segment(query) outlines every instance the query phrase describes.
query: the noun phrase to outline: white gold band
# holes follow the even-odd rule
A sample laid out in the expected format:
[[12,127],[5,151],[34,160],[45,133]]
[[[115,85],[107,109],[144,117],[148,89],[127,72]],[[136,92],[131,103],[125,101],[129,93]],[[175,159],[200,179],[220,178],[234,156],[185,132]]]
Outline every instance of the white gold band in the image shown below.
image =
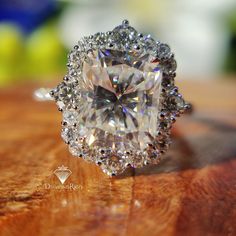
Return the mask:
[[53,89],[47,88],[40,88],[36,90],[35,89],[33,96],[35,100],[40,101],[52,101],[53,99],[50,94],[50,91]]

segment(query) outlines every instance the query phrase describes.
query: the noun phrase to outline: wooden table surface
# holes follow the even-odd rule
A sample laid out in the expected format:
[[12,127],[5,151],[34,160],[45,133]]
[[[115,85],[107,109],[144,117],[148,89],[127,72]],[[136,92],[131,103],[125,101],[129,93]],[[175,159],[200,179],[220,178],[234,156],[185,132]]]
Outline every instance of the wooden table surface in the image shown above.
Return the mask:
[[[178,84],[187,99],[192,101],[196,107],[194,115],[180,118],[174,127],[172,148],[159,166],[150,166],[140,169],[128,171],[120,177],[110,178],[101,172],[99,168],[82,160],[72,157],[60,137],[60,124],[61,116],[54,103],[41,103],[33,101],[31,94],[35,85],[23,85],[1,90],[0,97],[0,235],[9,236],[54,235],[58,236],[89,235],[125,235],[170,236],[174,235],[187,236],[209,236],[218,235],[236,236],[236,82],[232,80],[221,80],[217,81],[179,82]],[[62,186],[53,172],[61,165],[68,167],[72,173]]]

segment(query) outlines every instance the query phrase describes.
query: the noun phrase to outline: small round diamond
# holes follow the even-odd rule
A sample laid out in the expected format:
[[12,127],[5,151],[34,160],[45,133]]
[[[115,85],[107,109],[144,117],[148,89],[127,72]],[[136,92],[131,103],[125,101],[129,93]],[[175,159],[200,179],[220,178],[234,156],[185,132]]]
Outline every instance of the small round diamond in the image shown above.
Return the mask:
[[122,155],[111,153],[110,156],[109,156],[105,158],[101,158],[100,162],[100,166],[104,173],[105,173],[111,176],[112,175],[117,175],[123,172],[126,168],[126,160],[124,156]]
[[157,48],[157,55],[160,60],[166,60],[170,58],[171,57],[171,53],[170,48],[167,44],[159,44]]
[[94,36],[95,43],[94,41],[95,45],[105,45],[107,40],[106,35],[103,33],[96,33]]
[[90,151],[84,142],[83,138],[78,140],[70,142],[69,147],[69,149],[70,153],[74,156],[83,158],[87,160],[87,161],[91,161],[95,160],[93,158],[93,152],[90,152]]
[[142,45],[147,51],[152,53],[155,54],[155,51],[157,46],[155,41],[150,35],[146,35],[142,37],[140,41],[141,41]]
[[166,63],[165,62],[164,72],[168,74],[174,73],[177,68],[177,65],[176,60],[173,59],[171,60]]
[[58,86],[54,91],[54,97],[59,107],[59,108],[63,109],[68,106],[71,107],[72,105],[76,105],[78,100],[78,92],[76,88],[73,84],[67,84],[63,82],[62,83],[58,85]]
[[127,49],[131,49],[137,37],[137,32],[133,27],[125,25],[119,25],[121,26],[117,26],[113,31],[113,38],[115,39],[114,41],[120,44],[125,48]]
[[62,131],[61,136],[63,140],[67,143],[71,143],[69,142],[73,141],[77,139],[77,136],[76,129],[72,127],[65,127],[61,129],[63,130]]
[[129,160],[130,163],[129,164],[134,168],[139,168],[143,166],[144,166],[145,162],[146,154],[145,152],[138,152],[134,155],[130,155]]
[[77,111],[73,110],[65,110],[63,113],[63,121],[65,122],[69,125],[73,125],[77,123],[78,119],[78,115]]
[[83,157],[83,152],[82,147],[83,145],[81,143],[77,142],[72,141],[74,142],[70,143],[69,148],[70,153],[74,156],[79,157]]
[[185,102],[181,95],[178,94],[175,98],[175,101],[178,109],[180,110],[184,109],[185,105]]

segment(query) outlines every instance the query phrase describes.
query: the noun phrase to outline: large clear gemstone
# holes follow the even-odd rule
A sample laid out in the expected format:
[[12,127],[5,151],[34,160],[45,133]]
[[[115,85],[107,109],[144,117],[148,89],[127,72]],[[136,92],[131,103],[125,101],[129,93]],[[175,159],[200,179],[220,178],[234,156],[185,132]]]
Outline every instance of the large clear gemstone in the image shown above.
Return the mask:
[[150,143],[152,143],[158,129],[158,114],[160,110],[160,98],[162,75],[162,71],[158,61],[147,53],[126,52],[115,50],[99,49],[89,52],[84,60],[82,70],[83,75],[79,85],[81,96],[78,113],[79,115],[79,123],[88,130],[86,140],[87,144],[91,147],[108,147],[115,148],[119,150],[143,150]]

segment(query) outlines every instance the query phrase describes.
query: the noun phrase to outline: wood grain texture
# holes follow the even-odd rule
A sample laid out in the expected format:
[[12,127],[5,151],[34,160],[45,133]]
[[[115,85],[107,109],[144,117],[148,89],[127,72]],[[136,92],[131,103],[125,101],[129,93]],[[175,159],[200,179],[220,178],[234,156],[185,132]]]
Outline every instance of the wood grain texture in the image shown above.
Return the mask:
[[[174,127],[173,138],[173,144],[165,159],[157,166],[150,166],[140,169],[126,171],[123,175],[116,178],[110,178],[103,174],[98,167],[71,156],[60,137],[60,122],[61,116],[54,103],[39,103],[32,100],[31,94],[35,85],[18,86],[0,91],[0,200],[0,235],[5,236],[26,235],[37,235],[41,236],[56,235],[60,236],[87,235],[111,235],[186,236],[208,236],[219,235],[236,236],[236,118],[236,83],[232,81],[206,82],[180,82],[179,85],[188,100],[192,100],[195,105],[195,114],[192,116],[180,118]],[[69,167],[72,173],[64,185],[70,189],[64,189],[53,173],[56,168],[62,165]]]

